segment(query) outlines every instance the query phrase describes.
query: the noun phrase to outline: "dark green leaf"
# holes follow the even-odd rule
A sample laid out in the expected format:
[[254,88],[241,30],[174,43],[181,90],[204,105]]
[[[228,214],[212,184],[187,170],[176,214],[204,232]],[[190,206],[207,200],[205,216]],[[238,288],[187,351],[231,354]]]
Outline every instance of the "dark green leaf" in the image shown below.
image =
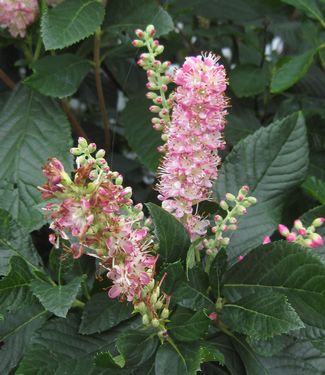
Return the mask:
[[148,333],[139,331],[130,331],[119,336],[116,343],[117,348],[124,358],[126,367],[138,367],[143,364],[153,356],[157,348],[158,344],[158,338],[154,335],[149,335]]
[[280,353],[271,357],[264,358],[260,356],[260,360],[270,375],[323,375],[325,371],[325,355],[318,350],[308,341],[299,341],[287,347]]
[[79,330],[80,334],[90,334],[107,330],[117,325],[121,322],[130,318],[133,308],[131,304],[122,303],[119,301],[114,299],[110,299],[106,293],[98,293],[93,296],[87,303],[83,312],[81,324]]
[[[122,356],[113,357],[111,353],[109,352],[101,352],[96,354],[95,359],[95,364],[97,367],[106,368],[111,368],[116,369],[120,368],[124,366],[124,360]],[[119,362],[122,357],[122,363]]]
[[227,254],[225,249],[221,249],[217,254],[212,263],[209,273],[209,279],[213,294],[217,297],[221,297],[220,290],[221,292],[222,284],[222,277],[227,268],[228,264]]
[[153,114],[148,110],[149,101],[142,95],[130,99],[120,117],[120,121],[125,130],[125,136],[130,146],[137,154],[141,162],[152,171],[156,171],[160,159],[160,155],[156,148],[162,143],[159,133],[152,128],[151,119]]
[[40,227],[44,222],[43,216],[36,207],[41,201],[41,196],[36,187],[46,181],[42,174],[42,167],[49,156],[58,157],[64,164],[70,168],[72,159],[67,152],[71,145],[70,126],[63,112],[57,103],[26,88],[18,87],[0,113],[0,138],[2,146],[0,152],[2,164],[0,171],[0,207],[8,211],[17,222],[30,230]]
[[76,92],[81,82],[87,74],[90,69],[90,65],[88,61],[72,54],[61,54],[63,55],[51,56],[47,56],[39,60],[32,66],[33,70],[33,74],[23,81],[24,83],[31,88],[36,90],[44,95],[60,98],[70,96]]
[[249,345],[253,350],[256,354],[266,357],[272,357],[277,354],[281,351],[286,347],[295,341],[295,338],[283,335],[279,336],[276,336],[270,339],[264,340],[260,340],[249,338],[246,339]]
[[64,374],[75,375],[110,375],[119,374],[118,372],[103,374],[94,365],[94,357],[96,353],[103,351],[109,351],[113,349],[116,338],[124,330],[130,329],[130,325],[110,330],[109,332],[95,335],[82,335],[78,334],[79,320],[72,316],[65,319],[59,318],[50,320],[43,326],[41,331],[34,336],[32,343],[29,347],[16,373],[18,375],[60,375]]
[[[157,31],[157,36],[163,35],[168,33],[174,29],[173,20],[167,12],[153,0],[120,0],[110,4],[104,24],[104,31],[110,33],[128,32],[133,39],[135,29],[139,28],[144,30],[148,24],[153,24]],[[128,12],[124,12],[127,8]]]
[[317,0],[281,0],[285,3],[289,4],[302,11],[307,15],[312,18],[317,20],[321,23],[324,28],[325,26],[325,20],[324,20],[322,12],[317,3]]
[[1,359],[0,364],[0,373],[4,375],[9,374],[11,369],[17,366],[18,363],[25,351],[27,346],[29,343],[34,332],[44,323],[46,316],[46,312],[35,300],[30,302],[30,304],[19,309],[20,310],[10,311],[4,315],[4,320],[0,325],[0,343],[1,341],[0,354]]
[[230,72],[230,86],[232,90],[233,90],[237,97],[247,97],[254,96],[263,92],[267,86],[268,80],[268,74],[266,69],[262,69],[253,65],[240,65]]
[[42,37],[46,50],[61,49],[69,46],[93,34],[101,24],[104,18],[105,9],[101,2],[96,0],[71,0],[63,2],[57,6],[50,9],[45,12],[42,17],[41,26]]
[[220,315],[223,322],[232,330],[249,336],[255,339],[267,339],[290,331],[299,329],[305,327],[297,314],[288,302],[286,296],[276,293],[270,291],[266,292],[261,291],[245,296],[239,300],[234,304],[229,303],[224,306]]
[[214,310],[214,304],[206,295],[199,291],[193,288],[187,283],[183,282],[176,290],[173,295],[173,301],[179,305],[183,307],[191,309],[195,311],[199,311],[203,308],[210,310]]
[[263,237],[272,233],[280,221],[282,206],[285,198],[295,186],[304,180],[308,165],[308,146],[304,121],[302,115],[296,113],[284,119],[259,130],[236,145],[223,163],[219,173],[219,177],[214,186],[214,193],[218,199],[223,199],[227,192],[237,194],[242,185],[250,186],[250,195],[256,197],[258,202],[255,206],[248,208],[248,214],[239,219],[238,230],[228,234],[231,240],[227,252],[231,260],[236,259],[239,255],[243,255],[263,241]]
[[155,375],[188,375],[189,373],[187,367],[186,362],[182,354],[169,344],[166,343],[159,347],[156,355],[155,362]]
[[23,258],[26,262],[36,266],[40,263],[40,259],[34,247],[30,236],[28,232],[14,221],[8,213],[0,209],[0,275],[4,275],[8,273],[10,260],[14,255],[19,256]]
[[313,61],[314,55],[317,51],[313,49],[308,51],[301,55],[291,57],[282,65],[275,71],[272,77],[271,82],[271,93],[280,93],[285,90],[289,88],[301,79],[302,79],[307,72]]
[[186,280],[186,277],[181,261],[177,261],[177,262],[167,265],[165,268],[164,267],[160,273],[161,277],[165,274],[166,274],[166,276],[163,283],[162,282],[162,287],[163,291],[169,295],[171,295],[176,288],[180,285],[180,283]]
[[166,262],[174,262],[180,259],[184,258],[190,245],[190,241],[187,233],[183,225],[173,216],[169,213],[160,207],[152,203],[146,204],[154,223],[156,236],[159,242],[159,248],[158,252],[161,256]]
[[225,138],[228,143],[234,145],[242,139],[251,134],[255,132],[261,125],[254,112],[250,108],[238,106],[234,103],[229,110],[229,114],[227,117],[227,124],[225,130]]
[[2,312],[14,310],[24,305],[29,305],[31,302],[31,294],[29,291],[29,284],[33,276],[29,270],[27,263],[20,257],[15,256],[10,259],[10,271],[7,276],[0,280],[0,311]]
[[325,204],[325,182],[313,176],[309,176],[305,181],[302,186],[303,190],[311,197],[318,201],[322,204]]
[[83,277],[77,277],[69,283],[65,285],[60,285],[54,286],[44,281],[38,280],[32,280],[31,285],[31,289],[36,297],[37,297],[44,307],[47,310],[51,312],[60,317],[65,318],[75,299],[80,289],[80,285]]
[[209,319],[204,311],[199,311],[195,313],[190,310],[182,308],[178,308],[172,315],[170,319],[170,323],[167,325],[167,329],[176,340],[185,342],[189,342],[196,341],[203,337],[207,330],[209,325],[210,320]]
[[286,295],[289,302],[298,314],[301,320],[307,325],[317,328],[325,329],[325,318],[323,312],[325,308],[325,267],[317,256],[314,255],[312,250],[303,248],[298,245],[284,241],[279,241],[268,245],[262,245],[248,254],[242,262],[238,263],[228,271],[225,276],[224,291],[225,295],[231,300],[237,300],[241,297],[254,292],[263,291],[278,292]]

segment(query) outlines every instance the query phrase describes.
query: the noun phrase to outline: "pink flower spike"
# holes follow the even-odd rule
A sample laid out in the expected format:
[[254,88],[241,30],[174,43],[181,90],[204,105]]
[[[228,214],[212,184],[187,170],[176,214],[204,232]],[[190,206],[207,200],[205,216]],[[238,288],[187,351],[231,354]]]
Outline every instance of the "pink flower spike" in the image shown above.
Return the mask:
[[213,321],[217,320],[218,314],[215,312],[213,312],[208,315],[209,319]]
[[269,236],[264,236],[263,242],[262,243],[263,245],[268,244],[272,242]]
[[289,230],[285,225],[281,224],[278,225],[278,230],[282,236],[286,237],[290,234]]
[[243,255],[239,255],[241,256],[237,256],[239,257],[237,258],[239,262],[243,261],[245,257]]

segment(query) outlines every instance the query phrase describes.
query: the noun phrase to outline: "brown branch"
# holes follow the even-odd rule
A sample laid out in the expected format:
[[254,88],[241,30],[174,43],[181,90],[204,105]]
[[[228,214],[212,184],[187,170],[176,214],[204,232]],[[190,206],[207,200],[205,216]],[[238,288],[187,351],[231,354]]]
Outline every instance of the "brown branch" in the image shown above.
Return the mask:
[[87,135],[72,112],[71,111],[68,105],[65,101],[62,100],[61,102],[62,106],[63,109],[66,114],[71,125],[74,131],[78,136],[83,137],[88,141],[89,141],[89,139]]
[[101,72],[100,49],[100,37],[101,31],[97,30],[95,34],[94,43],[94,53],[95,75],[96,87],[99,105],[100,110],[104,129],[104,142],[105,146],[104,147],[107,152],[110,146],[110,130],[109,119],[108,114],[106,110],[105,101],[101,77]]
[[1,68],[0,71],[0,78],[9,88],[13,90],[15,88],[16,84]]

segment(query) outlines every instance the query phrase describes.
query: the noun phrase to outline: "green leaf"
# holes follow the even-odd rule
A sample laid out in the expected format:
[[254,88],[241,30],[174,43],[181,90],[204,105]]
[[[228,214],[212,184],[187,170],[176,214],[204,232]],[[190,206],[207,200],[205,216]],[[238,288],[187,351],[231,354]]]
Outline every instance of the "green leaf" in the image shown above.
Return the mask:
[[17,366],[18,363],[25,351],[35,331],[44,323],[46,316],[46,311],[34,300],[27,306],[23,306],[19,310],[11,311],[4,315],[4,320],[0,325],[0,340],[1,344],[0,351],[0,355],[1,359],[0,364],[0,373],[5,375],[11,373],[10,370]]
[[49,156],[58,158],[70,169],[72,160],[67,151],[72,144],[69,124],[61,108],[52,100],[22,87],[18,87],[12,94],[9,100],[0,113],[0,137],[2,145],[0,152],[0,157],[2,164],[0,171],[0,207],[8,211],[15,220],[30,231],[40,227],[44,222],[43,214],[38,211],[37,206],[42,201],[41,196],[36,187],[44,183],[45,179],[42,175],[42,167]]
[[64,319],[60,318],[52,319],[43,326],[41,331],[34,335],[33,340],[26,353],[16,372],[17,375],[57,375],[62,374],[77,375],[109,375],[105,373],[103,374],[94,365],[94,357],[96,353],[104,351],[110,351],[114,349],[115,342],[118,335],[125,330],[130,329],[130,323],[118,328],[114,328],[106,333],[91,335],[82,335],[78,334],[79,320],[75,317],[71,315]]
[[43,14],[41,22],[41,31],[43,40],[46,50],[61,49],[69,46],[93,34],[101,24],[104,18],[105,9],[101,2],[97,0],[68,0],[48,10]]
[[253,65],[240,65],[234,69],[230,71],[230,86],[238,98],[244,97],[248,97],[257,95],[265,91],[268,81],[268,74],[267,70]]
[[31,285],[31,289],[36,297],[37,297],[44,307],[47,310],[51,312],[60,317],[65,318],[75,299],[80,289],[80,285],[83,277],[77,277],[69,283],[65,285],[60,285],[54,286],[44,281],[40,280],[32,280]]
[[186,281],[186,276],[181,262],[180,260],[176,262],[168,265],[160,271],[160,280],[166,273],[166,276],[163,283],[162,284],[162,290],[168,295],[172,295],[174,290],[179,286],[181,282]]
[[131,331],[126,333],[125,333],[118,337],[116,344],[117,349],[124,358],[126,367],[139,367],[151,358],[154,354],[157,348],[158,344],[158,338],[154,335],[148,335],[148,333],[139,331]]
[[90,64],[87,60],[71,54],[61,54],[63,55],[51,56],[47,56],[39,60],[33,64],[33,74],[25,79],[24,83],[31,88],[36,90],[44,95],[61,98],[69,96],[73,94],[77,91],[80,84],[87,74],[90,69]]
[[83,312],[81,324],[79,329],[79,333],[84,334],[90,334],[107,330],[130,318],[133,308],[131,304],[122,303],[119,301],[114,299],[110,299],[106,293],[99,293],[92,296],[92,297],[87,303]]
[[306,194],[318,201],[322,204],[325,204],[325,182],[319,179],[318,179],[314,176],[309,176],[304,182],[302,185],[302,188]]
[[160,207],[152,203],[147,203],[146,205],[153,220],[155,228],[155,233],[159,243],[159,249],[158,251],[162,258],[167,262],[173,262],[184,258],[190,245],[190,241],[187,233],[183,225],[172,215]]
[[113,357],[111,353],[109,352],[101,352],[96,354],[95,359],[95,363],[96,367],[117,369],[123,367],[124,367],[124,361],[123,357],[119,356]]
[[32,299],[31,294],[29,290],[29,285],[30,281],[33,277],[32,273],[29,270],[27,263],[20,257],[15,256],[10,259],[10,271],[7,276],[0,280],[0,310],[1,312],[14,310],[21,307],[26,304],[29,305]]
[[259,128],[261,127],[261,124],[254,112],[254,111],[249,108],[236,105],[234,102],[229,110],[229,114],[227,117],[227,123],[225,129],[225,138],[228,143],[234,145],[242,139],[255,132]]
[[227,192],[236,194],[243,185],[249,185],[251,195],[257,198],[258,203],[247,210],[248,214],[239,219],[237,231],[226,233],[231,240],[227,250],[230,260],[234,261],[239,255],[245,255],[247,251],[262,243],[264,235],[271,235],[280,221],[283,204],[286,197],[294,187],[304,180],[308,165],[308,146],[304,121],[301,114],[296,113],[282,120],[260,129],[252,135],[247,137],[236,145],[223,163],[219,173],[219,177],[214,185],[214,193],[218,200],[223,199]]
[[307,72],[313,61],[314,56],[317,50],[313,49],[308,51],[301,55],[291,57],[276,70],[273,75],[271,81],[271,93],[280,93],[286,90],[292,86],[297,82],[302,79]]
[[221,297],[221,293],[220,292],[222,288],[222,277],[226,270],[228,265],[228,261],[227,254],[225,249],[221,249],[217,254],[212,263],[209,273],[209,279],[211,287],[213,294],[217,297]]
[[319,21],[324,28],[325,26],[325,21],[323,17],[323,14],[317,3],[317,1],[313,0],[282,0],[282,2],[289,4],[302,11],[308,16]]
[[183,282],[176,290],[172,296],[172,300],[180,306],[197,311],[201,310],[201,309],[205,308],[209,310],[213,310],[214,306],[213,302],[203,293],[193,288],[187,283]]
[[187,279],[188,277],[188,271],[194,267],[196,263],[196,257],[197,245],[193,243],[192,242],[187,253],[186,260],[186,267]]
[[32,240],[28,232],[14,221],[8,213],[0,209],[0,275],[4,275],[8,273],[10,266],[9,267],[10,259],[14,256],[19,256],[23,258],[26,262],[33,265],[37,265],[41,262],[36,250],[33,245]]
[[141,162],[154,173],[159,165],[160,155],[156,148],[162,144],[160,134],[152,128],[151,120],[152,114],[148,109],[149,101],[145,97],[143,92],[143,95],[131,98],[128,102],[120,117],[120,121],[125,130],[125,136],[130,146],[137,154]]
[[253,339],[249,337],[246,339],[249,345],[253,350],[257,354],[266,357],[272,357],[277,354],[281,351],[286,347],[295,341],[295,338],[283,335],[279,336],[276,336],[272,338],[264,340]]
[[297,314],[288,302],[286,296],[278,293],[268,291],[266,292],[257,292],[243,297],[234,304],[230,303],[225,305],[222,310],[220,316],[223,322],[232,330],[249,336],[254,339],[266,339],[294,330],[305,327]]
[[167,326],[167,328],[170,333],[176,340],[184,342],[190,342],[198,340],[204,336],[208,328],[210,320],[209,319],[204,311],[198,311],[193,314],[193,311],[183,308],[179,308],[171,315],[170,322]]
[[[129,33],[132,38],[134,37],[134,32],[136,28],[145,29],[148,24],[154,24],[157,31],[157,37],[168,33],[174,29],[173,21],[170,15],[160,6],[158,6],[156,1],[152,0],[119,0],[110,4],[104,24],[104,29],[105,33],[119,33],[124,32]],[[128,12],[125,12],[126,8]]]
[[155,375],[171,375],[169,374],[178,375],[188,375],[189,373],[187,367],[186,362],[182,354],[169,344],[165,342],[158,350],[155,359]]
[[301,246],[285,241],[278,241],[267,245],[263,245],[254,250],[247,255],[242,262],[238,263],[229,270],[225,276],[223,292],[228,299],[232,301],[238,301],[242,297],[249,294],[260,291],[278,292],[287,296],[289,302],[298,314],[303,323],[312,327],[323,329],[325,328],[325,318],[323,312],[325,308],[325,267],[317,256],[314,255],[312,250],[300,247]]
[[282,352],[270,357],[259,357],[259,359],[267,370],[267,374],[274,375],[323,375],[325,370],[325,355],[318,350],[308,341],[298,341],[284,348]]

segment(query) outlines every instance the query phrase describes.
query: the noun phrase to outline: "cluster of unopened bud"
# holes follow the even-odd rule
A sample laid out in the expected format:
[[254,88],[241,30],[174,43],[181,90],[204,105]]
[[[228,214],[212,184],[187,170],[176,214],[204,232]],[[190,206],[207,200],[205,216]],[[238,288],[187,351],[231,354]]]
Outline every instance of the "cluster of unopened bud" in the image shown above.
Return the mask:
[[163,337],[166,333],[166,329],[165,326],[168,320],[170,313],[168,306],[169,304],[169,298],[165,294],[161,292],[160,287],[162,279],[157,286],[154,278],[148,285],[144,287],[141,293],[142,300],[134,304],[134,312],[142,314],[142,323],[147,327],[152,327],[158,330],[158,334]]
[[153,101],[153,105],[149,107],[149,110],[157,116],[152,119],[153,128],[161,132],[170,121],[170,113],[173,103],[173,93],[167,97],[168,84],[172,82],[171,76],[166,73],[171,64],[169,61],[162,62],[155,57],[159,55],[164,51],[164,46],[160,44],[158,40],[153,38],[156,32],[156,31],[153,25],[148,25],[145,31],[138,28],[135,32],[139,39],[135,39],[132,43],[137,48],[146,47],[148,51],[147,53],[141,53],[138,63],[147,73],[148,82],[147,82],[146,86],[150,91],[146,94],[147,98]]
[[[82,137],[78,137],[78,146],[70,149],[70,153],[75,156],[77,156],[76,161],[78,169],[80,166],[92,164],[93,170],[89,173],[88,178],[94,182],[100,175],[102,170],[106,174],[108,174],[112,180],[115,180],[115,185],[123,185],[123,178],[121,174],[117,172],[112,172],[109,167],[105,158],[105,150],[99,149],[96,153],[97,147],[95,143],[88,143],[86,139]],[[95,153],[95,156],[91,155]]]
[[229,246],[230,238],[224,234],[237,229],[238,217],[247,214],[247,208],[257,203],[257,198],[250,196],[248,196],[249,188],[248,186],[244,186],[239,190],[239,192],[236,196],[230,193],[225,194],[225,199],[220,201],[219,204],[222,210],[226,211],[226,215],[224,218],[220,215],[215,215],[214,219],[215,225],[211,229],[215,235],[213,239],[204,240],[204,245],[207,250],[206,251],[207,255],[215,255],[220,249]]
[[285,237],[287,241],[297,243],[305,247],[312,248],[316,248],[324,245],[324,240],[320,234],[316,233],[316,229],[324,224],[325,218],[321,217],[313,220],[312,224],[308,227],[304,227],[302,221],[298,219],[294,221],[294,226],[291,232],[284,224],[279,224],[278,229],[281,235]]

